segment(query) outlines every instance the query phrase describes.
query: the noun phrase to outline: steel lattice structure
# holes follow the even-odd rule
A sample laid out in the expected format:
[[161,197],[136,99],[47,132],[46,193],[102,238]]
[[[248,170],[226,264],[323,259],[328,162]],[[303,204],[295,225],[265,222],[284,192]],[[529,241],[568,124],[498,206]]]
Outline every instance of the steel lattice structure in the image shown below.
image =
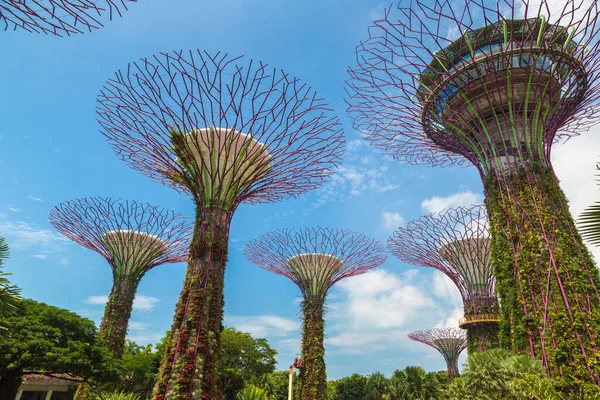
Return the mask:
[[358,66],[352,70],[348,81],[349,111],[356,127],[376,146],[381,147],[398,159],[433,165],[472,164],[478,168],[484,185],[492,240],[492,255],[497,281],[497,289],[502,301],[500,339],[503,346],[539,357],[560,388],[575,398],[598,389],[600,374],[596,337],[599,331],[600,297],[597,289],[599,278],[591,256],[579,236],[551,164],[550,155],[553,142],[576,135],[598,122],[600,100],[600,56],[598,37],[598,3],[568,0],[559,5],[543,0],[539,2],[496,2],[489,0],[470,0],[459,5],[440,0],[413,0],[399,5],[395,18],[391,12],[369,29],[369,38],[357,47]]
[[157,266],[167,263],[183,262],[187,260],[189,238],[192,231],[190,223],[178,213],[145,203],[115,200],[108,198],[93,197],[76,199],[62,203],[52,209],[49,218],[51,223],[59,232],[80,245],[98,253],[106,259],[112,270],[113,284],[99,332],[106,341],[109,349],[118,358],[123,354],[125,337],[136,291],[139,283],[145,273]]
[[300,229],[287,229],[267,233],[249,242],[243,250],[249,260],[264,269],[286,277],[294,282],[302,292],[303,327],[301,355],[304,364],[301,371],[300,382],[301,400],[326,400],[327,386],[324,357],[324,306],[328,290],[337,282],[345,278],[362,274],[382,264],[387,258],[384,248],[380,242],[362,235],[347,230],[324,228],[304,228]]
[[458,328],[433,328],[412,332],[407,335],[412,340],[420,342],[432,347],[441,353],[447,364],[448,377],[451,380],[459,376],[458,361],[459,355],[467,346],[467,340],[465,331]]
[[107,15],[110,20],[116,15],[122,16],[122,10],[127,10],[128,3],[138,0],[4,0],[0,5],[0,27],[4,24],[4,30],[24,30],[30,32],[48,34],[59,36],[85,33],[103,26],[102,21]]
[[437,269],[451,279],[458,288],[463,300],[465,316],[460,322],[460,327],[467,330],[469,352],[482,351],[499,346],[498,338],[499,306],[495,288],[495,282],[491,260],[491,242],[488,226],[487,215],[483,206],[472,206],[446,210],[426,216],[410,222],[396,230],[388,242],[388,247],[394,255],[404,262]]
[[330,175],[342,157],[344,141],[338,118],[331,116],[327,105],[309,85],[279,69],[258,61],[197,50],[160,54],[134,62],[107,82],[99,95],[97,112],[102,131],[118,154],[135,169],[155,180],[192,196],[196,205],[196,228],[190,251],[188,272],[176,311],[171,337],[167,345],[155,392],[156,400],[173,397],[210,399],[219,395],[216,366],[220,355],[220,331],[222,319],[223,290],[230,221],[240,202],[253,203],[273,202],[304,193],[318,186]]

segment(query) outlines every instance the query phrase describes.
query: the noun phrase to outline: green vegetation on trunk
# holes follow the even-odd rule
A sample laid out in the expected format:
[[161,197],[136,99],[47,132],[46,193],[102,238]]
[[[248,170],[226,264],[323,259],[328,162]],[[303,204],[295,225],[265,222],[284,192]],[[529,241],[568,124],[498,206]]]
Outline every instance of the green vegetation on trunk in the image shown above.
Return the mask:
[[205,399],[219,398],[217,367],[221,353],[220,338],[222,328],[223,308],[224,303],[223,296],[224,276],[227,259],[227,239],[230,223],[230,217],[228,213],[219,208],[202,209],[201,205],[197,203],[196,222],[189,256],[188,267],[182,291],[176,308],[174,321],[165,347],[165,351],[154,392],[155,400]]
[[303,315],[303,329],[301,355],[304,362],[300,381],[301,389],[301,400],[326,400],[327,390],[326,370],[324,358],[324,306],[323,301],[307,299],[302,303]]
[[501,345],[520,354],[531,354],[543,361],[559,388],[574,398],[580,398],[585,387],[594,387],[598,380],[600,372],[598,356],[594,354],[597,344],[594,339],[600,332],[600,308],[597,287],[599,282],[597,270],[591,257],[575,228],[574,222],[569,213],[566,199],[551,168],[529,165],[510,174],[489,177],[485,182],[486,200],[492,237],[492,258],[496,268],[497,290],[502,304],[500,334]]
[[485,322],[481,323],[471,324],[467,329],[467,347],[469,354],[476,352],[486,351],[500,347],[499,336],[499,327],[498,323],[492,322]]

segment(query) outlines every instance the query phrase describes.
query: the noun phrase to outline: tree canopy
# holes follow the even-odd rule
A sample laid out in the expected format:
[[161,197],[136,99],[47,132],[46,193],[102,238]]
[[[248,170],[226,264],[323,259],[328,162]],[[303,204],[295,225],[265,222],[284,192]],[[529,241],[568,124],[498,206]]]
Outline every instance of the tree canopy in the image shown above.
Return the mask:
[[69,374],[74,377],[82,379],[92,378],[100,382],[113,380],[118,377],[118,365],[108,352],[103,343],[96,336],[97,331],[93,322],[70,311],[27,299],[20,302],[17,313],[8,319],[11,329],[0,344],[0,399],[14,400],[15,383],[17,390],[22,374],[29,373],[49,375],[56,374]]
[[10,283],[7,277],[11,275],[10,273],[3,272],[2,269],[4,261],[8,258],[9,252],[8,246],[4,238],[0,236],[0,340],[6,335],[9,329],[9,325],[8,318],[9,318],[17,313],[19,301],[21,300],[20,293],[20,289]]

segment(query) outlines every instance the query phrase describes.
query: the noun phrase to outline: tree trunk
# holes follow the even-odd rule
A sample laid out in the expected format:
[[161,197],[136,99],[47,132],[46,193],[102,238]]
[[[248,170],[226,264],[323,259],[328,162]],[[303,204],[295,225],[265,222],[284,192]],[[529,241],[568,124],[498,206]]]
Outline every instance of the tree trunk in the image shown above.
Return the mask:
[[217,367],[221,353],[220,337],[222,328],[224,275],[227,256],[228,235],[231,218],[231,213],[215,207],[206,209],[197,206],[195,230],[190,249],[187,272],[182,291],[177,305],[171,332],[166,344],[164,354],[153,395],[155,400],[210,399],[218,398],[221,392],[218,387]]
[[123,354],[128,323],[130,319],[135,296],[139,282],[139,277],[118,277],[113,284],[112,290],[105,308],[103,319],[99,331],[99,337],[104,339],[109,350],[115,358],[121,358]]
[[301,400],[325,400],[327,392],[326,369],[324,359],[324,311],[323,302],[306,299],[303,303],[303,318],[302,356],[304,363],[304,367],[302,371],[301,384]]
[[514,172],[488,177],[485,182],[486,200],[492,237],[492,258],[497,280],[497,290],[502,304],[500,335],[501,345],[518,353],[528,354],[541,359],[560,389],[575,399],[583,386],[597,386],[600,373],[598,362],[596,337],[600,332],[600,310],[598,290],[598,272],[590,255],[576,229],[568,208],[568,203],[551,168],[534,166],[530,164]]

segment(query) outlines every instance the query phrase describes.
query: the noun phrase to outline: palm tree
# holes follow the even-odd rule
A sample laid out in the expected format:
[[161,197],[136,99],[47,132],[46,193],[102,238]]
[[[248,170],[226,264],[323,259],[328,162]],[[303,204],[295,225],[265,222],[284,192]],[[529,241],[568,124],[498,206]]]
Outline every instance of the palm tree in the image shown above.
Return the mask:
[[238,393],[235,400],[268,400],[267,392],[263,389],[253,386],[248,386]]
[[556,400],[564,398],[555,391],[552,385],[552,381],[547,378],[541,362],[525,355],[515,355],[509,351],[501,349],[495,349],[484,353],[480,352],[471,354],[468,359],[465,371],[462,376],[453,381],[449,389],[449,396],[451,400],[489,400],[504,399],[527,400]]
[[8,332],[8,328],[7,319],[17,313],[19,301],[21,300],[20,293],[20,289],[13,285],[12,286],[7,278],[11,273],[2,272],[3,262],[8,258],[9,252],[8,246],[4,238],[0,236],[0,338]]
[[387,378],[380,372],[376,372],[367,377],[367,379],[365,400],[383,400],[389,391],[389,382]]
[[[594,245],[600,245],[600,202],[596,202],[584,210],[579,216],[577,222],[579,231],[582,237],[590,243]],[[595,168],[600,172],[600,166],[598,163]],[[596,176],[598,177],[597,181],[600,181],[600,176]]]
[[390,380],[390,392],[392,400],[434,400],[439,399],[442,395],[442,388],[435,375],[427,373],[423,368],[416,366],[409,366],[402,370],[396,370]]

